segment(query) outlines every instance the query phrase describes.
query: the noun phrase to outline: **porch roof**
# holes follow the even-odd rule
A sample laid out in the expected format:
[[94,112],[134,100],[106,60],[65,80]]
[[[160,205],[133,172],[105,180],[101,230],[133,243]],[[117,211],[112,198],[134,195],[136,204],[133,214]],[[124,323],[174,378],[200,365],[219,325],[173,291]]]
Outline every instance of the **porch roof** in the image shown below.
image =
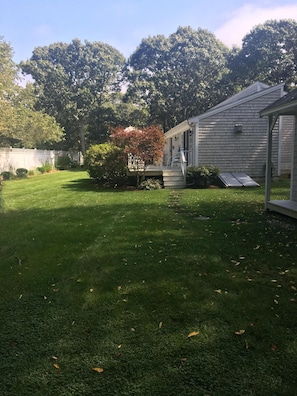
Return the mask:
[[285,95],[270,105],[263,109],[260,113],[260,117],[272,115],[276,116],[283,115],[296,115],[297,113],[297,89],[296,89]]
[[191,129],[191,127],[188,121],[189,120],[185,120],[171,129],[165,133],[165,137],[168,139],[174,137],[174,136],[187,131]]

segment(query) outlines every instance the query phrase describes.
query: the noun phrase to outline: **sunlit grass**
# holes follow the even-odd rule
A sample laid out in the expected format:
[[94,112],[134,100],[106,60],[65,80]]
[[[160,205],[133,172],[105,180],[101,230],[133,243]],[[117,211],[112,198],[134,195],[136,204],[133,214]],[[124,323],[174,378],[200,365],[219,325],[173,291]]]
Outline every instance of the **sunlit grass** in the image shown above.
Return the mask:
[[[296,221],[264,211],[264,188],[242,189],[132,191],[102,190],[92,183],[85,172],[69,172],[65,171],[6,183],[2,192],[0,270],[0,320],[1,370],[0,383],[1,395],[183,395],[292,395],[296,393],[297,329],[296,303],[297,295],[296,269],[297,261],[297,244]],[[287,199],[289,181],[274,184],[273,199]],[[103,368],[102,374],[92,368]],[[187,337],[192,332],[197,332],[195,336]]]

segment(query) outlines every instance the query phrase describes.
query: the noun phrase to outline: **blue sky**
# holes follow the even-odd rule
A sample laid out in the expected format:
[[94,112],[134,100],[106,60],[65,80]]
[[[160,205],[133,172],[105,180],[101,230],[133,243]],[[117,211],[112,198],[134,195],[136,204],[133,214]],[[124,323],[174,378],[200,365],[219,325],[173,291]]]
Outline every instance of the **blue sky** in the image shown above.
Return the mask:
[[48,45],[57,42],[64,42],[68,43],[75,38],[92,41],[100,41],[110,44],[121,52],[125,57],[129,57],[136,49],[143,38],[160,34],[167,36],[175,32],[178,26],[190,26],[195,29],[200,27],[211,31],[223,42],[230,47],[234,44],[240,47],[242,38],[255,26],[269,19],[297,19],[297,0],[215,0],[209,1],[203,0],[0,0],[0,35],[6,41],[10,42],[14,50],[14,59],[17,63],[30,57],[35,47]]

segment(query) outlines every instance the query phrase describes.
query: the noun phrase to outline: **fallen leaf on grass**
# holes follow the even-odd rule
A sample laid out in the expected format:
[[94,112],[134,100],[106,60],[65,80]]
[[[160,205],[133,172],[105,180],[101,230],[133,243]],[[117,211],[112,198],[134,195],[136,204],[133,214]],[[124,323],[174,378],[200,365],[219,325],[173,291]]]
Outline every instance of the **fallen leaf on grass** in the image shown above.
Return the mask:
[[162,328],[163,324],[162,320],[159,324],[159,328]]
[[196,331],[189,333],[187,337],[190,338],[195,336],[199,334],[201,332],[197,331]]
[[245,331],[246,330],[242,329],[235,332],[236,335],[241,335],[245,333]]
[[104,369],[99,367],[92,368],[93,371],[100,373],[104,372]]
[[60,367],[59,364],[55,363],[52,365],[57,369],[61,368]]
[[291,286],[291,289],[295,291],[297,291],[297,288],[295,286]]
[[223,293],[222,292],[222,290],[220,289],[216,289],[215,292],[219,294]]
[[276,351],[277,349],[277,345],[273,343],[271,345],[271,349],[272,351]]
[[50,357],[54,360],[55,360],[59,359],[55,356]]

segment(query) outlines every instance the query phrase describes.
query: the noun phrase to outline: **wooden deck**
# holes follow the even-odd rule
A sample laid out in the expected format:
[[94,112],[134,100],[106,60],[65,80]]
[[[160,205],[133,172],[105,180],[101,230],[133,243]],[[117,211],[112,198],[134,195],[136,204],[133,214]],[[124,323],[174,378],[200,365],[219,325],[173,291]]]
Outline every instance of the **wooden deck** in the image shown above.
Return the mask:
[[[173,169],[171,167],[161,166],[149,165],[146,169],[145,171],[145,175],[148,176],[162,176],[164,170],[169,170]],[[131,169],[128,169],[129,174],[133,175],[134,173],[135,175],[135,170],[130,168]],[[142,170],[143,169],[139,169],[140,173]]]
[[[186,180],[182,173],[181,169],[178,167],[173,167],[159,166],[149,165],[145,171],[145,177],[162,177],[163,183],[164,188],[179,189],[186,188]],[[135,169],[131,168],[128,171],[128,175],[135,175]]]
[[273,211],[289,216],[293,218],[297,219],[297,201],[287,200],[275,200],[271,201],[268,201],[266,205],[267,209]]

